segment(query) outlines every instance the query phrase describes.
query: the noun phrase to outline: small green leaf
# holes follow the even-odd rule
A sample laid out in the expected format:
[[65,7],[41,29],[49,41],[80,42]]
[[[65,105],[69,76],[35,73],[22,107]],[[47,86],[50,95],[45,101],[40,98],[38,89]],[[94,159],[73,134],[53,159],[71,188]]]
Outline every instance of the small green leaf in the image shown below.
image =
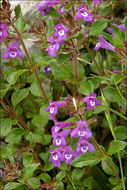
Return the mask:
[[36,169],[37,169],[40,164],[41,163],[34,163],[32,164],[31,164],[25,168],[24,167],[25,178],[30,178],[33,174]]
[[28,96],[29,92],[29,88],[25,88],[25,89],[18,90],[12,94],[11,99],[12,103],[14,107],[26,97]]
[[26,167],[32,163],[33,159],[33,155],[31,153],[25,152],[22,154],[23,159],[23,163],[24,167]]
[[75,167],[79,167],[80,168],[84,166],[88,166],[86,165],[92,166],[98,164],[100,161],[99,155],[96,153],[96,150],[95,152],[91,154],[91,153],[88,152],[83,155],[79,155],[74,161],[72,161],[71,165]]
[[101,20],[98,20],[92,23],[92,27],[91,27],[89,35],[96,36],[96,35],[100,35],[101,32],[106,28],[108,24],[108,20],[104,19],[99,19]]
[[35,82],[33,82],[30,87],[30,89],[31,93],[35,96],[41,97],[42,95],[41,89],[40,89],[39,85]]
[[19,143],[21,141],[22,135],[26,132],[22,129],[20,128],[13,128],[9,134],[8,135],[5,141],[11,144]]
[[74,169],[72,173],[72,180],[74,181],[75,180],[79,180],[84,174],[84,170],[80,169]]
[[[114,172],[112,170],[107,164],[104,159],[101,164],[102,164],[102,167],[106,174],[115,176]],[[109,156],[107,159],[113,168],[117,173],[119,173],[119,169],[116,165]]]
[[41,184],[39,179],[35,177],[32,177],[27,180],[28,184],[34,188],[34,189],[38,189],[38,188],[40,185]]
[[59,172],[56,176],[56,181],[57,183],[61,182],[61,181],[65,176],[65,170],[63,170]]
[[111,77],[111,82],[113,85],[115,81],[115,84],[118,84],[121,80],[125,78],[124,76],[117,74],[113,74]]
[[15,84],[16,81],[20,75],[29,70],[25,69],[23,70],[19,70],[15,72],[14,72],[10,75],[9,76],[7,79],[7,80],[10,85]]
[[127,31],[127,15],[124,20],[124,24]]
[[21,14],[21,7],[19,3],[15,8],[14,10],[15,12],[16,17],[19,17]]
[[42,173],[39,175],[39,179],[44,181],[44,183],[49,183],[51,181],[51,177],[47,174],[46,173]]
[[54,167],[52,163],[50,162],[48,161],[50,160],[47,160],[44,166],[44,171],[49,171],[53,169]]
[[91,82],[92,81],[87,81],[86,83],[82,84],[78,90],[79,92],[80,93],[87,96],[91,93],[93,92],[93,86]]
[[51,7],[49,12],[46,14],[53,17],[59,17],[59,15],[55,8],[53,7]]
[[3,118],[2,120],[1,118],[0,132],[0,136],[4,136],[8,134],[11,130],[12,124],[12,122],[10,118]]
[[124,126],[119,126],[114,128],[114,132],[116,137],[116,139],[121,140],[125,140],[127,137],[127,128]]
[[52,18],[48,18],[47,23],[47,31],[46,36],[49,37],[53,34],[54,30],[54,22]]
[[20,14],[20,15],[16,22],[15,21],[15,25],[19,32],[22,33],[24,30],[24,28],[26,24],[26,22],[23,16]]
[[111,155],[116,153],[124,149],[125,148],[127,143],[123,141],[115,140],[114,140],[111,142],[110,143],[108,151],[108,154]]
[[33,124],[38,127],[42,127],[40,128],[45,127],[46,123],[47,125],[48,120],[49,119],[47,119],[41,115],[39,114],[35,116],[32,120],[32,124]]
[[[97,64],[99,67],[101,71],[102,73],[103,71],[103,66],[102,62],[103,64],[103,59],[99,51],[95,57],[95,61],[96,59]],[[92,71],[98,74],[99,74],[99,72],[93,60],[91,66]]]
[[5,185],[4,190],[12,190],[17,188],[18,187],[22,185],[22,184],[15,182],[9,182],[9,183]]

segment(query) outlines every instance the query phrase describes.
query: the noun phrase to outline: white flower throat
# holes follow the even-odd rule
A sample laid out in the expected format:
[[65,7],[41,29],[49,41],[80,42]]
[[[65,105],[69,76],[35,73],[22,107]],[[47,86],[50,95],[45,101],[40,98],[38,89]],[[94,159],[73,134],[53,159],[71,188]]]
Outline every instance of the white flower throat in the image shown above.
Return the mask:
[[95,105],[95,101],[90,100],[90,104],[93,108]]
[[50,108],[50,113],[52,114],[53,113],[55,108],[53,107]]
[[10,53],[10,57],[15,58],[17,56],[17,52],[15,51],[11,51]]
[[57,33],[61,36],[63,36],[65,32],[64,31],[63,29],[61,30]]
[[53,156],[54,161],[55,160],[58,160],[58,155],[55,153]]
[[88,148],[88,147],[89,146],[85,145],[81,147],[81,151],[84,153],[87,152]]
[[0,31],[0,36],[2,36],[2,31]]
[[85,12],[80,14],[83,15],[81,16],[87,17],[88,15],[89,14]]
[[61,145],[61,141],[62,142],[60,137],[59,136],[56,140],[56,144],[59,145]]

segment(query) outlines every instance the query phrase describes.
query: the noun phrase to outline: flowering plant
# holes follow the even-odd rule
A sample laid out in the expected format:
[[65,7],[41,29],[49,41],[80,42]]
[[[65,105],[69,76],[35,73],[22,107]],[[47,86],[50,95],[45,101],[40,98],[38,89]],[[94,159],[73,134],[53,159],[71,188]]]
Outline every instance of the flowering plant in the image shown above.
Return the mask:
[[[126,97],[127,51],[127,17],[125,17],[125,13],[127,6],[124,0],[119,1],[95,0],[78,1],[70,0],[43,0],[35,3],[32,7],[35,20],[32,20],[30,11],[30,21],[22,13],[20,3],[16,6],[13,13],[11,2],[3,0],[1,4],[0,13],[0,42],[2,46],[1,57],[2,66],[1,67],[0,93],[1,131],[0,135],[1,139],[0,184],[0,189],[8,190],[19,189],[26,190],[31,189],[64,190],[92,189],[99,190],[125,190],[126,183],[125,179],[126,171],[126,149],[125,151],[127,135],[126,124],[127,117],[125,116],[127,105]],[[33,47],[29,49],[28,45],[32,42]]]

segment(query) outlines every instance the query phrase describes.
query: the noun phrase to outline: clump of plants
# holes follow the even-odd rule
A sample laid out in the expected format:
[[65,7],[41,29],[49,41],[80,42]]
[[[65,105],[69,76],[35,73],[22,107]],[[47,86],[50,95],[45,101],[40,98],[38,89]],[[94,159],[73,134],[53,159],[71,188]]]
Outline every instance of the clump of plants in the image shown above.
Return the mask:
[[[30,189],[65,190],[125,190],[126,182],[126,141],[127,137],[126,120],[127,120],[126,113],[127,104],[126,97],[126,91],[127,83],[126,79],[127,69],[127,18],[125,14],[127,6],[126,2],[122,1],[94,0],[79,1],[69,0],[65,1],[59,0],[44,0],[37,3],[33,8],[35,10],[36,18],[31,24],[27,23],[22,13],[20,2],[13,11],[11,7],[11,2],[3,0],[1,4],[0,13],[0,42],[4,49],[1,55],[2,64],[0,84],[1,90],[0,104],[1,122],[1,147],[0,176],[1,180],[0,185],[1,190],[26,190]],[[31,40],[35,47],[39,47],[40,51],[29,52],[26,42]]]

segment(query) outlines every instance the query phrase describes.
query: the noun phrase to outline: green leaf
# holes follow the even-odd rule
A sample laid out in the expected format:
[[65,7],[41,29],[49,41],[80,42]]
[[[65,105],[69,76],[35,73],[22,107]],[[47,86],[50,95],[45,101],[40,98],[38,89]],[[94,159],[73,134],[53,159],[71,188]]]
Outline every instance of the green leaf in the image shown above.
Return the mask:
[[88,166],[86,165],[92,166],[98,164],[100,161],[99,155],[96,153],[96,150],[95,152],[91,154],[91,153],[88,152],[83,155],[79,155],[74,161],[72,161],[71,165],[75,167],[79,167],[80,168],[84,166]]
[[78,88],[79,93],[80,93],[87,96],[91,93],[93,92],[93,86],[91,82],[92,81],[87,81],[87,82],[80,86],[79,90]]
[[48,161],[50,160],[47,160],[44,166],[44,171],[49,171],[53,169],[54,167],[52,163],[50,162]]
[[[106,174],[115,176],[114,172],[112,170],[107,164],[104,159],[101,164],[102,164],[102,167]],[[119,169],[116,165],[109,156],[107,159],[113,168],[117,173],[119,173]]]
[[15,25],[19,32],[22,33],[24,30],[24,28],[26,24],[26,22],[23,16],[20,14],[20,15],[16,22],[15,21]]
[[12,124],[12,122],[10,118],[3,118],[2,120],[1,118],[0,132],[0,136],[4,136],[8,134],[11,130]]
[[19,17],[21,14],[21,7],[19,3],[15,8],[14,10],[15,12],[16,17]]
[[38,127],[42,127],[41,128],[45,127],[46,123],[47,125],[48,120],[49,119],[47,119],[41,115],[39,114],[35,116],[32,120],[32,124],[33,124]]
[[124,24],[127,31],[127,15],[124,20]]
[[41,163],[34,163],[30,165],[25,168],[24,167],[25,178],[30,178],[33,174],[36,169],[37,169],[40,164]]
[[63,170],[59,172],[56,176],[56,182],[58,183],[62,181],[62,180],[65,176],[65,170]]
[[104,88],[103,91],[105,98],[110,102],[116,102],[121,106],[126,108],[126,105],[124,101],[118,92],[117,89],[110,86],[108,86]]
[[9,134],[8,135],[5,141],[11,144],[19,143],[20,142],[22,137],[25,132],[26,131],[20,128],[13,128]]
[[39,85],[35,82],[33,82],[30,87],[30,89],[31,93],[35,96],[41,97],[42,95],[41,89],[40,89]]
[[51,177],[47,174],[46,173],[42,173],[39,175],[39,179],[44,181],[44,183],[49,183],[51,181]]
[[127,128],[124,126],[119,126],[114,128],[114,132],[116,137],[116,139],[121,140],[125,140],[127,137]]
[[12,103],[14,107],[26,97],[28,96],[29,92],[29,88],[25,88],[25,89],[18,90],[12,94],[11,99]]
[[84,175],[84,170],[80,169],[74,169],[72,173],[72,179],[73,181],[78,180]]
[[111,83],[114,84],[114,80],[117,85],[121,80],[125,78],[124,76],[117,74],[113,74],[111,77]]
[[16,81],[20,75],[29,70],[25,69],[23,70],[21,70],[14,72],[10,75],[9,76],[7,79],[7,80],[10,85],[15,84]]
[[59,14],[54,7],[51,7],[49,12],[46,14],[53,17],[59,17]]
[[[101,71],[102,73],[103,71],[103,66],[102,62],[103,64],[103,59],[99,51],[95,57],[95,61],[96,59],[97,64],[99,67]],[[99,74],[99,72],[93,60],[91,66],[92,71],[98,74]]]
[[5,185],[4,190],[12,190],[22,185],[22,184],[15,182],[9,182],[9,183]]
[[23,159],[23,163],[24,167],[26,167],[32,163],[33,159],[33,155],[31,153],[25,152],[22,154]]
[[98,20],[92,23],[92,27],[91,27],[89,35],[96,36],[96,35],[100,35],[101,32],[106,28],[108,24],[108,20],[106,19],[102,19]]
[[110,155],[114,154],[124,149],[125,148],[127,143],[126,142],[117,140],[112,140],[114,141],[111,141],[109,146],[108,153]]
[[32,177],[27,180],[28,184],[34,188],[34,189],[38,189],[38,188],[40,185],[41,184],[39,179],[35,177]]
[[61,182],[57,183],[57,181],[54,185],[57,187],[53,190],[64,190],[64,184]]
[[47,23],[46,21],[47,25],[47,31],[46,36],[49,37],[53,34],[54,30],[54,22],[52,18],[48,18]]
[[40,158],[45,162],[47,161],[49,157],[49,153],[45,153],[43,152],[39,154]]
[[61,80],[71,82],[74,80],[75,80],[72,70],[72,69],[69,65],[65,64],[61,63],[63,64],[51,64],[50,67],[51,65],[51,69],[52,71],[54,76],[59,80]]

